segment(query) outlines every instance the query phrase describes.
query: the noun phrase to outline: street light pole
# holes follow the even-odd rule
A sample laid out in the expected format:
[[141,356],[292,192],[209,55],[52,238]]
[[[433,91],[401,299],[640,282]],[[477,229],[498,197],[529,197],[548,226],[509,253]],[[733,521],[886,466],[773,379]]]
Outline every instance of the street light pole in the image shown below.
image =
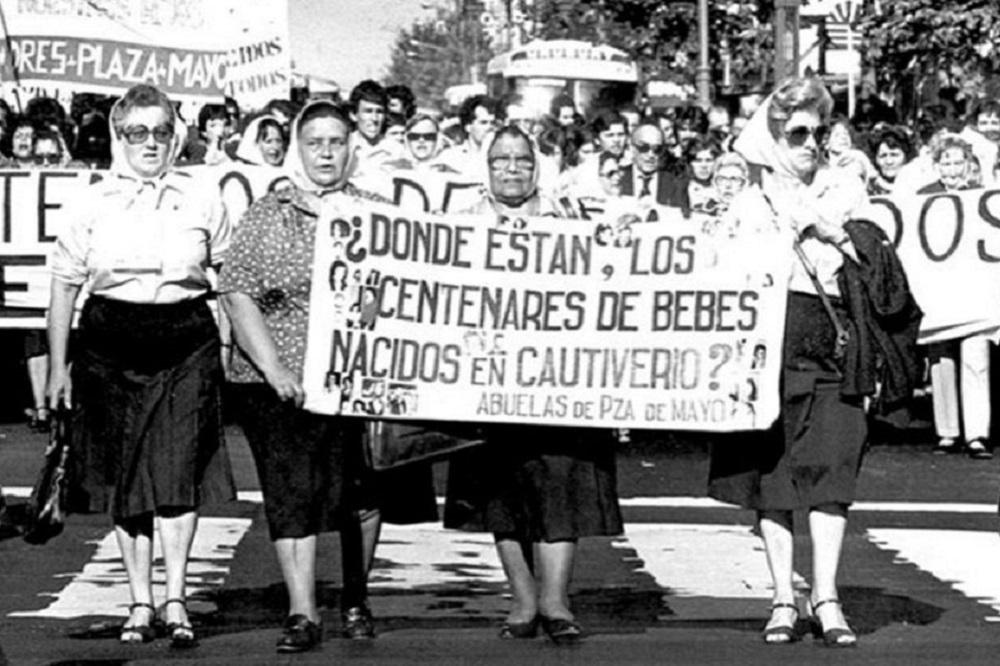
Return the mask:
[[709,62],[709,17],[708,0],[698,0],[699,44],[699,62],[696,72],[696,84],[699,105],[707,111],[711,103],[711,70]]
[[776,86],[782,79],[797,74],[799,54],[799,10],[800,0],[775,0],[774,30],[775,34],[774,77]]

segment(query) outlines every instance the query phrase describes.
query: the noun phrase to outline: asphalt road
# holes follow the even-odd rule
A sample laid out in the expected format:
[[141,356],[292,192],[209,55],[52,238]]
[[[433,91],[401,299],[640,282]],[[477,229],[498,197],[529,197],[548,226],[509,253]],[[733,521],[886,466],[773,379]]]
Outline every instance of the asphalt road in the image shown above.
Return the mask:
[[[619,483],[627,524],[623,538],[586,540],[581,546],[573,588],[573,605],[589,636],[578,648],[557,648],[544,640],[501,642],[494,636],[506,605],[503,579],[488,535],[447,532],[434,525],[386,528],[372,580],[372,601],[380,638],[364,645],[337,639],[339,578],[335,535],[320,538],[319,590],[327,639],[318,653],[281,658],[272,650],[286,601],[263,519],[254,471],[245,443],[234,429],[228,437],[242,500],[205,511],[192,561],[189,598],[201,645],[188,653],[171,652],[163,640],[144,646],[122,647],[115,638],[129,598],[106,516],[71,516],[66,533],[43,547],[30,546],[15,537],[0,542],[0,664],[49,664],[201,663],[206,664],[356,663],[552,663],[597,664],[644,663],[709,664],[733,663],[1000,664],[1000,547],[995,506],[1000,485],[1000,461],[974,461],[962,456],[932,457],[925,432],[908,432],[873,447],[866,459],[842,559],[841,596],[861,646],[851,651],[826,650],[810,638],[790,646],[764,646],[758,635],[768,610],[767,572],[760,543],[752,531],[752,514],[704,499],[708,447],[702,439],[641,433],[619,452]],[[0,479],[15,506],[33,478],[45,440],[19,425],[0,426]],[[797,537],[796,572],[807,581],[810,566],[807,535]]]

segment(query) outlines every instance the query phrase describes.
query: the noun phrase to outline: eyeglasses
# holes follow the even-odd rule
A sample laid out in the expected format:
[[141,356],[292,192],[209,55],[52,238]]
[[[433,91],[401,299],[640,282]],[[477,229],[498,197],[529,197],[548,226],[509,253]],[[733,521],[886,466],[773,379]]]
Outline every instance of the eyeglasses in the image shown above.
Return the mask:
[[35,154],[32,159],[34,164],[39,165],[51,165],[58,164],[60,160],[60,156],[57,154]]
[[642,142],[632,144],[634,149],[641,154],[652,153],[658,154],[662,152],[664,148],[664,144],[650,144]]
[[531,157],[496,156],[488,159],[488,163],[491,169],[495,171],[502,171],[508,169],[512,166],[518,171],[522,171],[534,168],[535,162]]
[[162,144],[168,144],[174,135],[174,131],[172,127],[165,125],[160,125],[154,128],[150,128],[145,126],[132,126],[121,129],[120,134],[130,145],[137,145],[145,143],[151,134],[156,142]]
[[716,184],[722,185],[741,186],[745,184],[746,180],[745,178],[732,176],[716,176],[714,180]]
[[410,132],[406,134],[406,138],[412,142],[423,140],[421,141],[436,141],[438,134],[435,132],[422,133],[416,132]]
[[793,147],[799,147],[805,144],[809,137],[811,136],[817,146],[821,145],[825,139],[828,133],[828,127],[821,125],[816,127],[800,126],[785,130],[785,136],[789,145]]

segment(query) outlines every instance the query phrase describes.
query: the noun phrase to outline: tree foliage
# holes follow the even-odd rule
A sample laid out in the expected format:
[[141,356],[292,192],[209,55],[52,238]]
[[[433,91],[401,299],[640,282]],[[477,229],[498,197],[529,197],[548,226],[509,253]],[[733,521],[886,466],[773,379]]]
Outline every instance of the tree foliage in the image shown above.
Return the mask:
[[[646,77],[692,82],[698,65],[699,47],[697,3],[693,0],[537,0],[535,12],[538,36],[545,39],[568,38],[608,44],[625,50],[639,62]],[[709,0],[710,62],[713,68],[713,80],[721,82],[724,58],[729,59],[731,78],[735,88],[752,88],[763,82],[770,71],[773,60],[772,0]]]
[[984,73],[1000,70],[1000,20],[996,0],[881,0],[879,12],[870,7],[858,23],[864,38],[861,45],[863,62],[874,69],[881,80],[888,83],[898,81],[900,75],[908,75],[916,79],[934,75],[939,72],[961,71],[966,76],[976,77]]
[[421,105],[436,106],[444,99],[444,92],[449,86],[471,82],[471,69],[476,68],[478,77],[485,69],[485,64],[492,55],[489,46],[483,38],[479,24],[473,17],[465,16],[447,9],[440,9],[436,18],[416,20],[410,27],[400,30],[392,49],[390,63],[382,80],[388,85],[401,84],[409,86]]

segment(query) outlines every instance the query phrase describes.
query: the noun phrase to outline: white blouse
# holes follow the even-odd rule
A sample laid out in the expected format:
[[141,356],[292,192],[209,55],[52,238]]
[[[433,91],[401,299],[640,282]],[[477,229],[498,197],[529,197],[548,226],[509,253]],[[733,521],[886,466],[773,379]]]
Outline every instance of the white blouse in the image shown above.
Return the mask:
[[146,181],[128,175],[111,173],[87,189],[80,211],[58,238],[51,263],[54,278],[71,285],[88,285],[91,294],[129,302],[155,304],[173,303],[201,296],[211,289],[208,268],[223,263],[229,247],[232,231],[215,180],[204,181],[186,173],[171,171],[158,178]]

